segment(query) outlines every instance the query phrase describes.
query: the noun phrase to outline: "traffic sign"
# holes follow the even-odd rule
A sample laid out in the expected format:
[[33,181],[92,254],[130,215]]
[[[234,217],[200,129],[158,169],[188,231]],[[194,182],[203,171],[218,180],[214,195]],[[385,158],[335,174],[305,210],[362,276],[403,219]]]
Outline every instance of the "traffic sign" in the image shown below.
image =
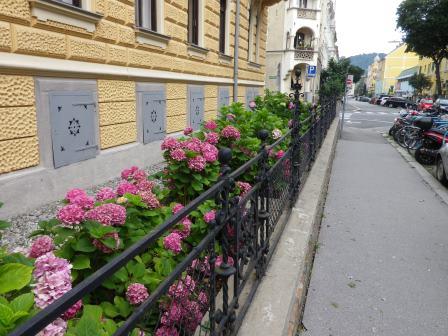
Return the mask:
[[308,65],[307,72],[307,77],[309,78],[316,77],[316,73],[317,67],[312,65]]
[[346,80],[346,84],[348,85],[352,85],[353,84],[353,80],[354,76],[352,75],[348,75]]

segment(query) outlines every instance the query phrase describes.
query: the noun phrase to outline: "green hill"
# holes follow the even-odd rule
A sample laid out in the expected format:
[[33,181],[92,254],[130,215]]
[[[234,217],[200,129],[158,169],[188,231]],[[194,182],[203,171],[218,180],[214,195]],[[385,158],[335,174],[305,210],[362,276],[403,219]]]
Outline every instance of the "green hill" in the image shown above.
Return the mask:
[[358,66],[365,70],[366,73],[369,66],[369,65],[373,63],[374,59],[377,55],[381,58],[383,58],[387,55],[383,53],[370,53],[368,54],[362,54],[349,57],[351,64],[354,65]]

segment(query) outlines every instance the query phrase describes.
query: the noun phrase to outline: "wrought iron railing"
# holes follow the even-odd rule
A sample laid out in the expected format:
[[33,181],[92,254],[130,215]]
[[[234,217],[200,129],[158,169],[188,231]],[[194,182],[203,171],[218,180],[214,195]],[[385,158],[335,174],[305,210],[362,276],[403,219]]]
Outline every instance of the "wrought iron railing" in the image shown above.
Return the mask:
[[[336,114],[336,97],[321,97],[320,109],[313,109],[308,118],[300,120],[300,92],[293,94],[296,106],[291,130],[269,147],[266,143],[268,132],[260,131],[259,136],[263,144],[256,156],[235,171],[231,171],[229,164],[232,155],[230,149],[220,149],[219,156],[221,167],[221,176],[218,182],[142,239],[76,286],[62,297],[17,328],[10,336],[33,336],[58,317],[76,302],[99,287],[103,282],[131,260],[154,244],[162,235],[206,201],[213,199],[219,206],[215,221],[210,224],[207,234],[157,287],[145,302],[138,306],[113,335],[129,335],[136,327],[142,331],[138,335],[158,335],[157,330],[166,330],[159,335],[231,335],[236,334],[269,262],[288,218],[292,207],[302,188],[318,151]],[[257,179],[251,190],[242,196],[234,196],[235,180],[247,171],[257,168]],[[288,144],[288,151],[274,164],[269,166],[269,152],[283,144]],[[222,250],[217,256],[216,245]]]

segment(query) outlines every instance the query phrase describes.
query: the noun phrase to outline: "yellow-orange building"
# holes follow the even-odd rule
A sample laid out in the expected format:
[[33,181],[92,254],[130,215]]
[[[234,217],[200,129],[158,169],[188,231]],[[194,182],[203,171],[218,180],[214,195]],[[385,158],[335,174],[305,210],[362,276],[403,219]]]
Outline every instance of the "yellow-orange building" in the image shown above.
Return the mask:
[[[234,96],[244,103],[263,91],[265,72],[267,15],[267,7],[278,0],[241,0],[238,8],[233,0],[0,0],[0,200],[5,202],[4,214],[10,214],[46,201],[60,198],[65,190],[74,186],[85,187],[117,176],[121,169],[132,164],[147,166],[161,161],[160,141],[165,135],[178,132],[188,125],[197,128],[202,121],[215,117],[220,106],[229,103]],[[237,9],[239,13],[237,80],[234,76],[235,20]]]
[[384,62],[384,71],[378,72],[382,74],[382,78],[379,79],[382,85],[381,93],[395,93],[395,86],[397,78],[403,70],[411,68],[417,66],[419,62],[419,57],[417,54],[410,52],[406,52],[406,44],[401,44],[386,56]]
[[[419,63],[419,72],[424,74],[429,77],[432,82],[432,88],[423,91],[423,95],[428,96],[432,96],[436,94],[436,81],[435,66],[431,58],[422,58]],[[448,96],[448,60],[444,59],[441,64],[440,68],[440,72],[442,85],[442,96]]]

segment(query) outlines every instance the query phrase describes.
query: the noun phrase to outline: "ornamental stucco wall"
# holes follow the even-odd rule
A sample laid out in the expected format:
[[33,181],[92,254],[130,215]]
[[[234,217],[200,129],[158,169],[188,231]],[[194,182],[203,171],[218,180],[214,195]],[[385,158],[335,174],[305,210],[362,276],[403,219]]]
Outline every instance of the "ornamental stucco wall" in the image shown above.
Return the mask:
[[[165,49],[138,42],[136,37],[134,0],[92,0],[92,11],[104,15],[92,31],[51,20],[41,21],[32,16],[29,0],[0,0],[0,174],[13,172],[21,169],[39,166],[41,162],[36,116],[39,112],[36,105],[35,78],[45,76],[56,78],[78,78],[77,73],[60,71],[33,71],[28,64],[23,63],[23,68],[8,69],[2,65],[2,57],[13,54],[27,55],[27,60],[42,56],[50,65],[52,60],[67,61],[79,61],[81,66],[94,64],[165,71],[175,74],[186,74],[228,79],[226,86],[231,86],[233,71],[235,4],[230,0],[231,8],[229,35],[229,58],[223,60],[219,52],[219,0],[204,0],[203,32],[205,48],[209,50],[203,59],[189,54],[187,41],[187,0],[164,0],[164,34],[171,37]],[[97,81],[98,91],[97,109],[99,128],[99,151],[138,142],[138,124],[136,108],[136,83],[145,81],[164,84],[166,91],[166,133],[180,132],[187,124],[187,88],[189,84],[204,85],[204,119],[208,120],[216,116],[218,103],[218,87],[223,84],[215,83],[211,80],[201,83],[176,80],[176,76],[166,81],[145,75],[140,78],[127,78],[107,74],[99,73],[82,74],[78,77]],[[248,62],[249,0],[241,0],[239,67],[239,79],[262,87],[265,72],[267,19],[267,7],[262,10],[258,48],[258,65]],[[238,89],[238,99],[244,103],[245,87],[241,84]]]

